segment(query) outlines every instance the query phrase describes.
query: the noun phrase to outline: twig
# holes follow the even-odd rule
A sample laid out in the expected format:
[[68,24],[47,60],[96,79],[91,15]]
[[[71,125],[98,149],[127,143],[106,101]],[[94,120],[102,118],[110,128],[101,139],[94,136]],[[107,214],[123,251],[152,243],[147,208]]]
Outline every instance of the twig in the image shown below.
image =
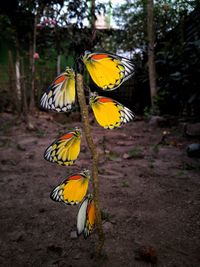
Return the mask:
[[96,224],[98,233],[99,241],[96,247],[96,255],[98,258],[101,254],[102,248],[104,244],[104,235],[102,226],[102,222],[100,209],[99,198],[99,193],[98,172],[98,160],[99,156],[92,138],[91,129],[89,122],[89,114],[87,106],[86,101],[85,95],[83,87],[83,75],[78,73],[76,76],[76,82],[78,99],[80,106],[82,120],[85,137],[92,156],[92,169],[93,185],[93,189],[94,201],[96,213]]

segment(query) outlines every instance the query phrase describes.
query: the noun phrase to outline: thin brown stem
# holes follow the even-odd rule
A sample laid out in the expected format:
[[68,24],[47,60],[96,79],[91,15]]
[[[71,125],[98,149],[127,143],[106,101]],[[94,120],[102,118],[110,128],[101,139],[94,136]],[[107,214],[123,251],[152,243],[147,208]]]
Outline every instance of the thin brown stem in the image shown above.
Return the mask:
[[92,137],[90,124],[89,121],[89,114],[84,91],[83,86],[83,75],[77,73],[76,78],[76,82],[78,99],[80,107],[83,126],[83,128],[86,140],[92,156],[92,166],[93,188],[93,194],[96,212],[96,224],[98,232],[99,241],[96,247],[96,255],[98,258],[101,254],[102,248],[104,244],[104,235],[102,226],[102,222],[100,209],[99,198],[99,192],[98,171],[98,160],[99,156],[97,151]]

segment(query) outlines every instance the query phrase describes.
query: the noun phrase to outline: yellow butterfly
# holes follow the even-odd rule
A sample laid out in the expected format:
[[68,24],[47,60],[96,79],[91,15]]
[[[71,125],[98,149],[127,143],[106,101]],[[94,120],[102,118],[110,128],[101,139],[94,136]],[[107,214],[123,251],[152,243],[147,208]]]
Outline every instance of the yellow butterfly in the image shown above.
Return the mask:
[[95,226],[96,215],[95,212],[95,207],[93,197],[91,194],[88,194],[88,195],[82,202],[79,209],[77,217],[77,233],[79,236],[82,232],[84,236],[86,238],[87,238],[93,230]]
[[115,89],[119,87],[121,84],[132,76],[134,71],[134,66],[132,62],[128,59],[115,55],[107,53],[92,53],[88,51],[86,51],[82,58],[83,62],[85,65],[92,79],[96,85],[106,91],[110,91]]
[[63,202],[70,205],[75,205],[82,201],[85,196],[87,192],[90,178],[90,174],[89,170],[84,170],[80,173],[71,175],[66,178],[61,184],[54,188],[50,195],[50,198],[55,201],[59,202]]
[[52,143],[46,150],[44,154],[44,158],[48,161],[59,164],[60,165],[66,166],[71,165],[74,163],[78,156],[80,152],[81,134],[81,130],[77,128],[75,130],[64,135],[59,138]]
[[110,98],[109,98],[102,96],[98,96],[96,92],[90,94],[90,105],[93,111],[95,117],[100,126],[104,127],[106,129],[112,129],[120,126],[128,122],[134,118],[134,116],[133,112],[118,102]]
[[59,112],[66,112],[66,111],[71,109],[73,104],[75,101],[75,74],[72,68],[67,67],[66,70],[57,77],[42,96],[40,104],[42,108],[49,110],[53,110]]

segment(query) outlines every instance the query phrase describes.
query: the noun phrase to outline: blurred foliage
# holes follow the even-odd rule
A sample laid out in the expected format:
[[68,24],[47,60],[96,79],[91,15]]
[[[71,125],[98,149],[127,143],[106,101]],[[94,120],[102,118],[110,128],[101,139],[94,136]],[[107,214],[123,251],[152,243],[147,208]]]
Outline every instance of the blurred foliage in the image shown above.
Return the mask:
[[[166,1],[160,0],[154,2],[155,35],[156,39],[155,47],[156,59],[157,81],[157,94],[154,100],[155,105],[153,109],[150,108],[149,97],[149,89],[148,75],[147,56],[146,7],[146,0],[140,0],[136,1],[128,1],[114,10],[116,22],[123,30],[116,32],[115,40],[114,44],[117,50],[130,51],[135,61],[136,68],[134,80],[135,97],[141,102],[137,111],[141,113],[144,108],[144,113],[150,115],[156,115],[165,113],[179,115],[195,115],[197,118],[200,114],[199,100],[200,101],[199,87],[200,57],[200,32],[199,28],[200,6],[200,2],[196,0],[187,1],[183,0],[172,1],[170,0]],[[193,11],[196,11],[197,17],[193,18]]]
[[[37,50],[44,60],[50,60],[61,54],[71,55],[76,54],[80,55],[84,50],[93,48],[98,41],[100,35],[94,35],[93,30],[89,27],[92,16],[91,11],[91,0],[80,1],[82,0],[70,0],[66,1],[62,0],[54,0],[50,1],[44,0],[9,0],[7,1],[1,1],[0,8],[0,27],[2,35],[1,35],[0,40],[9,42],[15,45],[19,42],[18,46],[19,46],[21,55],[26,55],[29,51],[29,46],[33,39],[34,19],[36,15],[37,20],[36,23],[37,35],[36,46]],[[102,4],[97,4],[95,8],[95,13],[93,15],[105,12],[105,6]]]
[[184,112],[189,115],[200,114],[199,104],[200,100],[199,86],[200,66],[200,38],[199,40],[188,42],[184,42],[176,43],[168,49],[169,45],[168,41],[165,42],[160,50],[157,54],[157,58],[156,65],[157,63],[158,86],[158,91],[159,95],[164,95],[156,102],[163,114],[164,113],[170,113],[178,115],[180,111]]
[[[9,63],[8,50],[12,51],[12,65],[14,66],[16,58],[20,59],[21,74],[25,76],[25,86],[27,89],[27,97],[29,102],[31,93],[30,86],[32,78],[31,69],[34,51],[34,28],[36,28],[36,51],[39,57],[35,62],[36,69],[35,76],[35,99],[37,103],[41,93],[41,87],[46,88],[52,81],[55,77],[57,73],[57,59],[61,54],[61,72],[68,65],[74,66],[75,59],[86,50],[90,50],[99,40],[101,35],[93,32],[90,26],[92,16],[101,12],[105,12],[105,8],[103,4],[96,5],[95,14],[91,14],[91,0],[85,0],[84,1],[78,0],[73,1],[71,0],[66,1],[60,0],[8,0],[0,2],[0,28],[1,32],[0,41],[0,63],[9,69],[6,73],[6,79],[8,71],[10,77],[12,76],[10,69]],[[14,81],[15,77],[9,78]]]
[[[113,14],[116,22],[119,28],[123,29],[116,37],[116,42],[118,49],[121,49],[125,51],[129,51],[133,52],[133,50],[138,49],[143,51],[147,51],[147,12],[146,8],[147,4],[147,0],[141,0],[133,1],[127,0],[124,4],[119,6],[114,10]],[[155,31],[156,39],[158,40],[164,37],[170,31],[179,23],[181,19],[191,12],[196,6],[198,1],[196,0],[192,0],[188,1],[184,0],[158,0],[154,2],[154,9]]]
[[120,155],[113,151],[110,151],[109,154],[106,155],[106,158],[111,161],[121,161]]
[[142,148],[138,147],[134,147],[136,148],[132,148],[132,149],[128,151],[129,157],[130,158],[138,159],[143,158],[144,158],[144,154],[142,150]]
[[121,186],[125,188],[131,187],[130,186],[128,181],[127,181],[122,181]]
[[[200,113],[200,108],[198,104],[200,100],[199,92],[200,50],[200,33],[194,38],[190,38],[189,41],[182,38],[182,32],[184,33],[186,27],[193,27],[191,21],[189,26],[185,26],[185,21],[195,9],[199,9],[199,0],[159,0],[155,1],[155,26],[156,42],[155,47],[156,57],[157,85],[158,93],[155,99],[155,105],[154,110],[149,109],[150,101],[147,61],[146,0],[138,0],[132,1],[128,0],[124,3],[113,9],[113,17],[118,25],[118,29],[109,29],[93,31],[90,26],[93,16],[102,13],[107,13],[110,9],[110,1],[106,4],[97,4],[95,10],[95,14],[91,14],[91,0],[66,0],[8,0],[6,1],[0,1],[0,26],[1,32],[0,39],[1,63],[6,63],[5,52],[5,45],[14,53],[18,49],[23,62],[25,75],[30,75],[29,63],[30,49],[33,39],[34,18],[37,17],[36,51],[40,54],[40,59],[36,61],[36,85],[41,89],[41,80],[43,80],[43,86],[46,88],[56,74],[56,64],[58,55],[62,55],[62,71],[66,65],[73,65],[77,57],[85,50],[95,50],[99,51],[106,50],[115,53],[128,51],[134,59],[136,68],[134,79],[134,91],[133,95],[136,111],[142,113],[147,106],[144,112],[152,115],[165,113],[178,114],[185,113],[191,115]],[[7,97],[4,105],[7,105]],[[181,37],[176,39],[176,35]]]

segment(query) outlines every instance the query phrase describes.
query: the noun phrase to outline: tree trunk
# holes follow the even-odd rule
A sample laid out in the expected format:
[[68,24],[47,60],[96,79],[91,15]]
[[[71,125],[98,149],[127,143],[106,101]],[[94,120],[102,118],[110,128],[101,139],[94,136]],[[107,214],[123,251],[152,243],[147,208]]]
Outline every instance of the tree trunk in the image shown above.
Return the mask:
[[156,95],[156,75],[155,60],[154,47],[155,43],[154,24],[154,18],[153,11],[154,5],[153,0],[147,0],[147,26],[148,44],[148,61],[149,79],[150,90],[151,100],[151,104],[153,107],[154,103],[154,99]]
[[21,113],[22,107],[22,100],[21,85],[21,81],[20,64],[20,59],[19,46],[19,42],[17,37],[16,40],[16,53],[15,70],[15,83],[16,97],[17,109],[18,113]]
[[57,58],[57,77],[61,72],[61,55],[58,55]]
[[96,23],[95,8],[95,0],[91,0],[90,18],[91,34],[91,49],[93,49],[95,40],[96,38],[96,28],[95,21]]
[[16,92],[17,98],[18,108],[17,108],[20,114],[22,106],[21,99],[22,101],[21,85],[21,80],[20,67],[20,63],[19,52],[17,49],[16,54],[15,70],[16,84]]
[[90,15],[90,19],[91,29],[94,30],[95,28],[95,23],[96,19],[95,14],[95,0],[91,0],[91,10],[89,11],[91,11]]
[[18,100],[16,84],[16,72],[15,65],[13,61],[13,56],[11,51],[9,49],[8,53],[9,65],[8,63],[9,73],[9,77],[10,83],[9,87],[10,91],[10,96],[12,104],[12,108],[13,112],[21,113],[20,112],[20,105]]
[[31,78],[31,86],[30,103],[30,109],[33,109],[35,106],[35,60],[34,55],[36,51],[36,33],[37,17],[39,16],[35,15],[34,19],[33,34],[33,38],[30,38],[30,50],[29,48],[30,54],[30,60]]
[[[26,78],[24,68],[24,62],[22,57],[21,62],[21,87],[22,91],[21,89],[22,95],[22,106],[23,116],[26,118],[28,115],[28,107],[27,102],[26,87]],[[26,119],[25,120],[26,122]]]
[[17,96],[19,103],[21,100],[21,85],[20,78],[21,80],[20,71],[20,62],[19,58],[17,58],[15,64],[16,81],[16,83]]

